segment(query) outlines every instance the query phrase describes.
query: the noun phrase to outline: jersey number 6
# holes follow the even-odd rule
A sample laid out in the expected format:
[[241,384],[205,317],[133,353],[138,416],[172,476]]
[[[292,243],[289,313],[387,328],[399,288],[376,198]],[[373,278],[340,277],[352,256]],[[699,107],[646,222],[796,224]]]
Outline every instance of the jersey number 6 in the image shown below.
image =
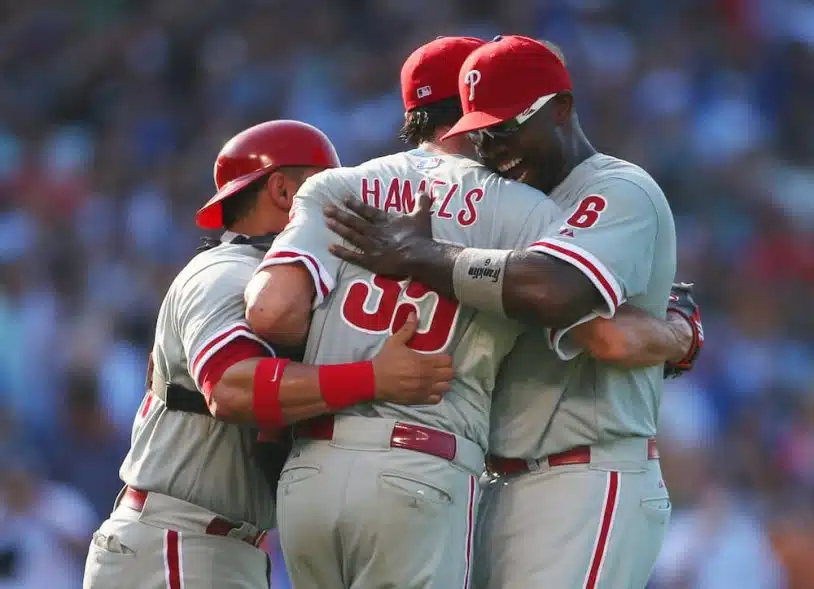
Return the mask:
[[602,212],[607,208],[607,201],[602,195],[588,195],[581,200],[573,214],[567,219],[566,224],[573,227],[584,229],[594,226],[598,221]]
[[374,275],[370,281],[355,280],[349,288],[342,304],[342,318],[354,328],[369,334],[392,334],[404,324],[410,312],[415,312],[419,321],[419,328],[408,346],[418,352],[435,353],[442,351],[450,341],[459,313],[459,306],[456,302],[443,297],[417,281],[407,280],[401,281]]

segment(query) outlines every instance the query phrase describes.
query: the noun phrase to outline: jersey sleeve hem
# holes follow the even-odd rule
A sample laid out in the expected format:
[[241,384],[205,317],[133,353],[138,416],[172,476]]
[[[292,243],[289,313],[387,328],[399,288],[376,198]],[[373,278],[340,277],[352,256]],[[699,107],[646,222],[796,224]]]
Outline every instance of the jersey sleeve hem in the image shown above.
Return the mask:
[[606,303],[606,308],[595,310],[597,315],[606,318],[612,318],[620,305],[624,302],[622,289],[613,274],[591,253],[573,244],[549,238],[538,241],[528,247],[529,251],[534,251],[548,255],[569,263],[584,273],[599,291]]
[[315,256],[305,251],[291,247],[287,247],[277,250],[273,249],[268,252],[256,270],[258,272],[275,265],[298,263],[302,263],[311,276],[315,287],[315,295],[313,308],[317,308],[335,288],[335,280]]
[[549,346],[557,355],[561,359],[565,361],[571,360],[579,356],[585,351],[583,347],[575,343],[572,338],[567,337],[571,329],[588,322],[601,315],[596,312],[592,312],[567,327],[555,329],[550,329],[548,335]]
[[200,377],[202,369],[208,360],[212,358],[215,354],[229,343],[239,338],[249,339],[260,344],[269,352],[271,356],[276,356],[274,349],[266,342],[261,338],[252,332],[247,323],[243,322],[237,322],[226,327],[215,334],[202,344],[198,352],[190,357],[188,369],[189,373],[196,385],[200,388]]

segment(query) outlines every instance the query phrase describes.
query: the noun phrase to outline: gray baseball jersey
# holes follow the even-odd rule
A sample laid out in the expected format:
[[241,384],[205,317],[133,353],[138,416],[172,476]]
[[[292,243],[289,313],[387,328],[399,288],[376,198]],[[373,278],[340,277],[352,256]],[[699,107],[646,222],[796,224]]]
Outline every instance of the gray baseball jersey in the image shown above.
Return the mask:
[[417,150],[374,159],[357,167],[325,171],[307,180],[300,189],[292,211],[293,219],[284,232],[277,238],[261,266],[300,261],[309,269],[316,287],[315,307],[305,355],[306,362],[321,364],[339,363],[374,357],[388,336],[401,325],[410,311],[417,311],[420,327],[410,346],[425,353],[446,352],[452,354],[457,373],[451,390],[440,404],[429,406],[406,406],[384,403],[359,405],[344,411],[349,414],[385,417],[417,423],[458,434],[486,448],[491,398],[498,366],[515,342],[521,325],[496,315],[465,308],[428,290],[418,282],[390,280],[344,262],[328,253],[328,246],[339,239],[325,225],[323,207],[353,195],[386,212],[407,212],[412,210],[415,194],[426,189],[434,199],[432,225],[436,239],[470,247],[491,247],[507,249],[526,246],[546,233],[553,221],[561,211],[538,190],[499,177],[478,163],[461,156],[431,154]]
[[[121,467],[120,476],[127,485],[138,489],[157,492],[195,504],[235,521],[245,521],[262,528],[274,527],[274,502],[263,474],[251,458],[250,451],[258,433],[254,427],[219,422],[208,416],[167,410],[163,402],[152,395],[144,400],[134,423],[130,450]],[[271,348],[251,332],[245,320],[244,290],[263,254],[252,246],[226,243],[195,256],[173,281],[159,311],[152,355],[156,370],[165,381],[200,390],[199,376],[206,361],[225,345],[238,338],[248,338]]]
[[[656,420],[663,387],[663,372],[660,366],[629,370],[594,361],[569,340],[568,329],[524,333],[500,370],[493,407],[490,452],[500,456],[534,459],[578,446],[628,437],[650,437],[656,434]],[[663,318],[675,273],[676,241],[674,222],[667,199],[655,181],[642,168],[608,155],[596,154],[575,168],[550,196],[565,212],[562,221],[533,241],[530,249],[561,259],[582,270],[602,295],[605,305],[576,324],[601,316],[612,317],[619,305],[625,302]]]

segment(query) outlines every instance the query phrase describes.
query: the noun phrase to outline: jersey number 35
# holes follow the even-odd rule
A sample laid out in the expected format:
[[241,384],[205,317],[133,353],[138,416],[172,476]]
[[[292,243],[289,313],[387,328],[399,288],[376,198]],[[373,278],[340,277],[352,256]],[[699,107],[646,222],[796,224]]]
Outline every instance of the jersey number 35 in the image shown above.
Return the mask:
[[450,342],[459,313],[459,304],[442,296],[419,282],[410,280],[399,281],[375,275],[369,280],[356,280],[349,286],[342,304],[342,316],[346,323],[359,331],[377,335],[394,333],[404,324],[410,312],[416,313],[419,321],[419,329],[410,342],[409,347],[419,352],[428,353],[436,353],[442,351]]

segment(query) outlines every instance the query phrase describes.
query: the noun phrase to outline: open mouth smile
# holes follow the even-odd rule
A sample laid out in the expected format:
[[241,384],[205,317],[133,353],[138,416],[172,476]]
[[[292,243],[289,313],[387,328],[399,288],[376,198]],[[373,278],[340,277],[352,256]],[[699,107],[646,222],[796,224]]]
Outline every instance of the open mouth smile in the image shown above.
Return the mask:
[[498,165],[496,168],[499,173],[505,177],[522,182],[526,177],[528,171],[523,169],[520,165],[524,159],[520,158],[516,158]]

